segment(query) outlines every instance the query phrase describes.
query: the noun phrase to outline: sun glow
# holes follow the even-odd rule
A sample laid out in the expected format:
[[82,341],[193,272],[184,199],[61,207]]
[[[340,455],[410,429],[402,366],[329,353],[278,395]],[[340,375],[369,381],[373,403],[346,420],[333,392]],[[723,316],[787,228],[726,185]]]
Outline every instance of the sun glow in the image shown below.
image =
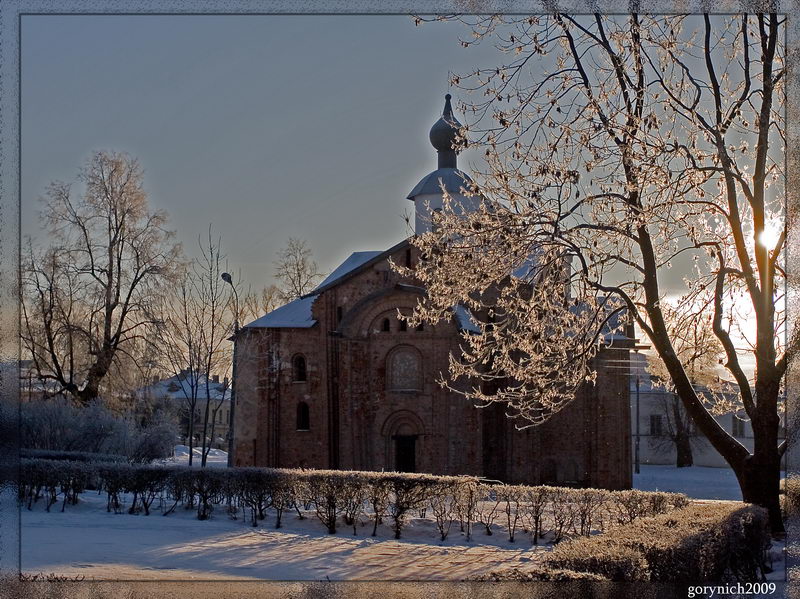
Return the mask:
[[772,222],[767,224],[762,232],[758,235],[758,240],[761,245],[769,249],[773,249],[777,244],[784,227],[782,223]]

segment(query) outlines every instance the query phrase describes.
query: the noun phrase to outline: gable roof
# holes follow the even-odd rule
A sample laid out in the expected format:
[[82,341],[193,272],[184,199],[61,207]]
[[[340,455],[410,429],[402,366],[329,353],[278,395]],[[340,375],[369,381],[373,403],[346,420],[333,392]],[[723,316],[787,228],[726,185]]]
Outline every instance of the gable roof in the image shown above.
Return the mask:
[[317,321],[312,318],[312,306],[318,295],[315,294],[296,299],[274,310],[241,328],[309,328],[315,325]]
[[318,289],[322,288],[339,279],[351,271],[361,266],[371,259],[383,253],[382,251],[364,251],[353,253],[341,264],[324,279],[315,289],[312,293],[316,293]]
[[[389,257],[395,252],[410,244],[408,239],[404,239],[387,250],[376,252],[357,252],[353,254],[338,267],[316,288],[309,295],[318,295],[327,290],[349,279],[377,263]],[[362,261],[354,259],[355,255],[361,255]],[[343,267],[351,261],[351,268],[347,269]],[[333,279],[333,274],[337,274],[337,278]]]
[[241,328],[311,328],[317,323],[312,314],[313,303],[321,293],[341,283],[386,258],[409,242],[405,239],[387,250],[354,252],[330,274],[310,293],[286,304],[249,323]]

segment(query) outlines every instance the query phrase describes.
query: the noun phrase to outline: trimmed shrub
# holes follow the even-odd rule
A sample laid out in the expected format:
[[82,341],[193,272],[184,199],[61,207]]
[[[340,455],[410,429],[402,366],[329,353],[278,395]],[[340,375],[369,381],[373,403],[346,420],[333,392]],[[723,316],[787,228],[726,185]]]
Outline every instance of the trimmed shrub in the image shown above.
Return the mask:
[[337,519],[344,507],[344,498],[347,479],[338,471],[308,471],[301,475],[306,480],[316,512],[318,518],[326,527],[329,534],[335,534]]
[[560,569],[550,569],[537,565],[529,569],[512,568],[494,571],[478,575],[467,579],[468,581],[491,582],[513,582],[552,581],[577,581],[600,582],[608,582],[608,579],[599,574],[588,572],[582,572]]
[[445,541],[455,519],[456,507],[456,503],[455,496],[457,492],[456,488],[458,483],[454,481],[441,481],[434,485],[431,490],[431,494],[428,500],[428,505],[434,517],[441,541]]
[[500,507],[503,502],[502,495],[497,492],[497,487],[492,485],[480,484],[477,489],[478,495],[484,499],[478,502],[476,509],[478,520],[484,525],[485,529],[486,535],[492,535],[491,525],[493,524],[499,515]]
[[162,466],[136,465],[128,468],[128,475],[124,490],[134,495],[128,513],[132,514],[137,513],[143,508],[145,515],[150,515],[150,508],[154,500],[164,490],[166,481],[173,473],[174,469]]
[[[577,533],[585,536],[614,522],[630,523],[644,516],[670,511],[688,501],[684,495],[635,491],[614,492],[602,490],[520,485],[484,485],[473,476],[440,476],[404,473],[253,468],[194,469],[183,466],[168,466],[94,460],[99,454],[78,454],[83,461],[22,458],[19,500],[30,508],[44,496],[47,510],[63,496],[62,511],[67,503],[74,504],[84,489],[96,487],[107,492],[107,511],[120,512],[124,493],[133,495],[128,512],[149,514],[156,499],[160,499],[163,516],[172,513],[179,504],[196,511],[199,519],[208,519],[217,505],[226,506],[227,513],[236,520],[240,505],[246,518],[249,507],[253,527],[265,518],[267,508],[275,509],[275,526],[280,527],[285,510],[294,507],[299,517],[313,505],[317,516],[330,533],[335,533],[338,518],[342,515],[355,534],[367,505],[372,508],[373,537],[383,517],[388,515],[396,538],[400,538],[410,512],[418,509],[423,519],[426,512],[434,517],[441,541],[445,540],[457,517],[467,540],[471,539],[473,523],[482,522],[488,535],[492,533],[492,525],[500,519],[505,521],[511,542],[520,523],[530,530],[534,544],[545,534],[544,526],[551,527],[553,543]],[[67,452],[57,452],[59,458],[67,457]]]
[[509,538],[509,542],[514,542],[516,530],[519,521],[524,516],[522,503],[524,500],[526,492],[526,488],[522,486],[505,485],[497,488],[498,497],[503,503],[502,510],[505,515],[505,519]]
[[[707,504],[694,504],[667,514],[641,519],[635,523],[617,528],[611,534],[579,539],[563,543],[544,558],[544,563],[550,567],[598,573],[614,581],[645,580],[686,583],[719,582],[728,572],[739,580],[757,580],[763,566],[763,552],[769,542],[767,512],[757,506],[720,502]],[[642,578],[638,571],[646,573],[647,578]]]
[[79,462],[114,462],[118,463],[126,461],[126,457],[122,455],[76,451],[67,451],[40,449],[28,449],[24,448],[20,450],[20,458],[55,460],[65,460]]
[[395,535],[395,539],[400,539],[402,529],[405,524],[408,511],[420,507],[430,495],[439,477],[421,474],[412,474],[392,473],[386,475],[394,499],[389,505],[390,514],[392,518],[392,525]]
[[377,536],[377,528],[388,509],[392,491],[392,487],[389,480],[380,473],[368,473],[367,478],[367,500],[373,511],[373,527],[372,536]]
[[783,479],[784,494],[783,495],[783,510],[786,517],[795,517],[800,515],[800,478],[795,477]]
[[531,532],[533,537],[533,543],[538,545],[538,540],[542,533],[542,520],[545,508],[552,499],[551,491],[553,488],[545,486],[538,486],[536,487],[523,487],[525,491],[526,510],[525,515]]
[[551,553],[544,558],[544,565],[550,568],[593,573],[613,581],[643,581],[650,580],[650,574],[647,561],[640,552],[617,541],[613,538],[606,538],[601,536],[564,542],[553,549]]
[[479,496],[478,487],[479,483],[475,480],[466,480],[456,487],[456,492],[454,497],[456,510],[460,522],[461,532],[465,533],[467,541],[471,540],[472,526],[474,520],[478,502],[482,498]]

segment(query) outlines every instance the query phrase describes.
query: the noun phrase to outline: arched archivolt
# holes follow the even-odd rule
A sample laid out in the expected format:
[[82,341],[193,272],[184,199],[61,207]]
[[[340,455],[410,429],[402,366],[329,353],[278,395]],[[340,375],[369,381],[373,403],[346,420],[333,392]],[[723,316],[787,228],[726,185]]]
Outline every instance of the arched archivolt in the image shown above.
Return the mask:
[[406,410],[400,410],[393,413],[387,417],[381,429],[382,436],[389,438],[398,435],[417,435],[421,436],[425,434],[425,429],[423,421],[413,412]]
[[390,391],[422,391],[424,376],[422,355],[418,349],[409,345],[399,345],[390,350],[386,357],[386,389]]
[[416,305],[417,299],[423,295],[423,291],[411,286],[407,287],[383,289],[372,293],[364,297],[345,313],[337,329],[345,337],[360,337],[365,338],[375,333],[383,333],[383,319],[390,318],[392,332],[397,330],[397,310],[400,309],[404,313],[410,314]]

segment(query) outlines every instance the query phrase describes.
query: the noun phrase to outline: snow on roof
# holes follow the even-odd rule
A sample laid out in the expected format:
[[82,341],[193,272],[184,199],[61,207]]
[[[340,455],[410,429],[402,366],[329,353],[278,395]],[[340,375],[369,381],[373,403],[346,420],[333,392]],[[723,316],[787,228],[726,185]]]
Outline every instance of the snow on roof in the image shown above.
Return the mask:
[[382,251],[363,251],[353,253],[318,285],[314,291],[332,283],[363,264],[382,253]]
[[312,316],[312,305],[319,295],[312,295],[296,299],[274,310],[246,325],[242,328],[309,328],[315,325],[316,323]]
[[[181,373],[140,388],[133,393],[138,396],[164,397],[181,400],[185,398],[187,393],[191,393],[192,380],[190,375],[186,373]],[[215,382],[211,381],[208,386],[209,398],[217,401],[230,399],[230,384],[225,381]],[[206,393],[206,379],[205,375],[198,374],[194,383],[197,389],[197,399],[205,399]]]
[[458,323],[459,329],[474,333],[480,333],[480,328],[473,319],[469,310],[462,305],[458,304],[454,306],[453,310]]
[[313,319],[312,312],[313,303],[320,295],[316,292],[330,285],[384,252],[380,251],[363,251],[353,253],[321,282],[314,290],[311,295],[304,296],[276,309],[248,324],[244,328],[309,328],[315,325],[317,321]]
[[535,254],[531,254],[521,265],[512,271],[512,276],[518,279],[529,282],[532,281],[538,264],[538,256]]
[[445,167],[438,169],[423,177],[408,195],[406,199],[413,200],[417,195],[442,194],[442,184],[449,193],[460,193],[461,188],[467,188],[472,181],[468,175],[458,169]]

